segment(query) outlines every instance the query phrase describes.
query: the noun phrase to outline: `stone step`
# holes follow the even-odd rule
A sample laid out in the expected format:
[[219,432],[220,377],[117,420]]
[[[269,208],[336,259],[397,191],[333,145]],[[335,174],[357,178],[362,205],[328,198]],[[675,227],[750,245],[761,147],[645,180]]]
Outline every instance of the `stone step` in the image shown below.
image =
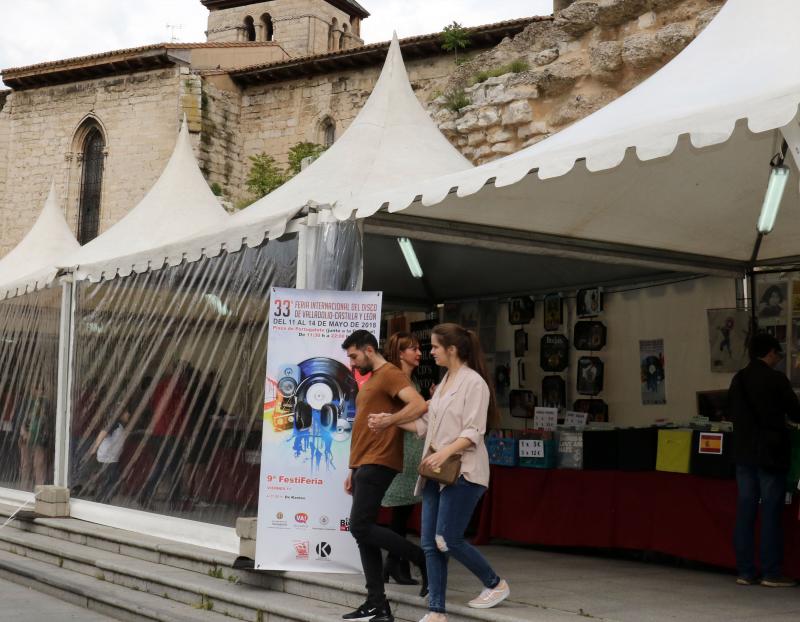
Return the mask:
[[[216,550],[178,543],[146,535],[71,519],[38,518],[34,520],[14,520],[8,525],[22,531],[121,555],[130,558],[159,564],[165,567],[189,571],[206,577],[223,575],[238,580],[240,584],[329,603],[352,609],[364,602],[366,592],[363,586],[363,578],[345,575],[282,572],[244,571],[231,569],[236,555]],[[536,620],[577,620],[574,613],[510,601],[498,609],[484,610],[471,609],[463,604],[475,595],[448,590],[449,619],[453,622],[518,622]],[[398,618],[413,621],[420,620],[427,612],[424,600],[417,595],[418,587],[387,584],[387,595]],[[13,509],[0,505],[0,515],[9,516]]]
[[145,593],[138,592],[84,575],[67,571],[46,563],[0,550],[0,578],[10,581],[115,619],[128,622],[230,622],[230,618],[219,613],[189,606]]
[[130,557],[120,554],[35,533],[6,528],[0,531],[0,549],[28,561],[43,563],[66,574],[78,575],[120,588],[203,610],[209,610],[229,617],[250,622],[261,622],[267,618],[275,622],[327,622],[338,619],[350,609],[323,599],[303,597],[283,592],[278,592],[240,583],[237,576],[222,570],[209,575]]

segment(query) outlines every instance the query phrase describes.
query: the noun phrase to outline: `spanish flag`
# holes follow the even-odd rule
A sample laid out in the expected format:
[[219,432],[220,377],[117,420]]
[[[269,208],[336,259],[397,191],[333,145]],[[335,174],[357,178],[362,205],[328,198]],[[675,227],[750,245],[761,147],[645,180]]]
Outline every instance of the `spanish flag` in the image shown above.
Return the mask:
[[723,452],[723,434],[719,433],[700,433],[698,454],[704,454],[721,455]]

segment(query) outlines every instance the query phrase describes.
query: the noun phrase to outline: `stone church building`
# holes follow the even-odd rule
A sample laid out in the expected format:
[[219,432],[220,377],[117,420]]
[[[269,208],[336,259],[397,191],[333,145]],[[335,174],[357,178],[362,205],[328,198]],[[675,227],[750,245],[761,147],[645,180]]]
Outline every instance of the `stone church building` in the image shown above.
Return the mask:
[[[347,127],[368,97],[377,79],[390,42],[364,45],[360,29],[369,12],[355,0],[199,0],[209,11],[206,42],[158,44],[2,70],[6,90],[0,90],[0,240],[0,257],[13,247],[34,223],[52,180],[79,241],[86,242],[115,223],[140,200],[157,179],[172,151],[182,117],[186,116],[203,173],[228,206],[247,200],[250,156],[266,153],[284,165],[290,148],[301,141],[330,145]],[[476,164],[509,154],[546,137],[608,103],[646,78],[686,46],[714,16],[724,0],[559,0],[554,16],[533,17],[469,28],[469,45],[457,65],[452,54],[443,50],[441,32],[400,40],[413,88],[447,137]]]

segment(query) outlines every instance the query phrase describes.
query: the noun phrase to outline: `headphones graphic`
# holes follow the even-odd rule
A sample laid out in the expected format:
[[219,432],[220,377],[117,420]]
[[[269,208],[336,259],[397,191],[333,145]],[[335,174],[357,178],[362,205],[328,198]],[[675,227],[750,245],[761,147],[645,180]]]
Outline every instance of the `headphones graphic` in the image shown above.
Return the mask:
[[347,440],[355,414],[355,399],[358,389],[355,379],[349,369],[339,361],[323,357],[315,357],[302,362],[293,371],[299,368],[299,381],[288,374],[278,382],[278,387],[282,394],[294,400],[294,413],[293,424],[296,431],[310,430],[317,420],[320,427],[330,431],[336,440]]

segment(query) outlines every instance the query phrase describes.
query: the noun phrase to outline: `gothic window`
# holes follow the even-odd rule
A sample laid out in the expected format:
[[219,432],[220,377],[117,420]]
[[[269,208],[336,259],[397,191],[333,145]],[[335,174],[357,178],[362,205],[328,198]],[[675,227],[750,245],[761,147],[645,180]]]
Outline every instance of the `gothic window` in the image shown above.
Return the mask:
[[325,147],[329,147],[333,145],[335,141],[336,128],[336,124],[332,119],[328,117],[323,122],[321,126],[322,132],[322,143]]
[[254,21],[251,16],[247,16],[244,21],[244,24],[246,40],[252,42],[256,41],[256,31]]
[[83,245],[97,237],[99,230],[99,222],[105,152],[105,141],[99,127],[93,126],[87,132],[84,139],[82,149],[82,168],[78,217],[77,236],[79,243]]
[[265,41],[274,41],[274,26],[273,21],[270,14],[264,14],[261,19],[263,24],[264,30]]

